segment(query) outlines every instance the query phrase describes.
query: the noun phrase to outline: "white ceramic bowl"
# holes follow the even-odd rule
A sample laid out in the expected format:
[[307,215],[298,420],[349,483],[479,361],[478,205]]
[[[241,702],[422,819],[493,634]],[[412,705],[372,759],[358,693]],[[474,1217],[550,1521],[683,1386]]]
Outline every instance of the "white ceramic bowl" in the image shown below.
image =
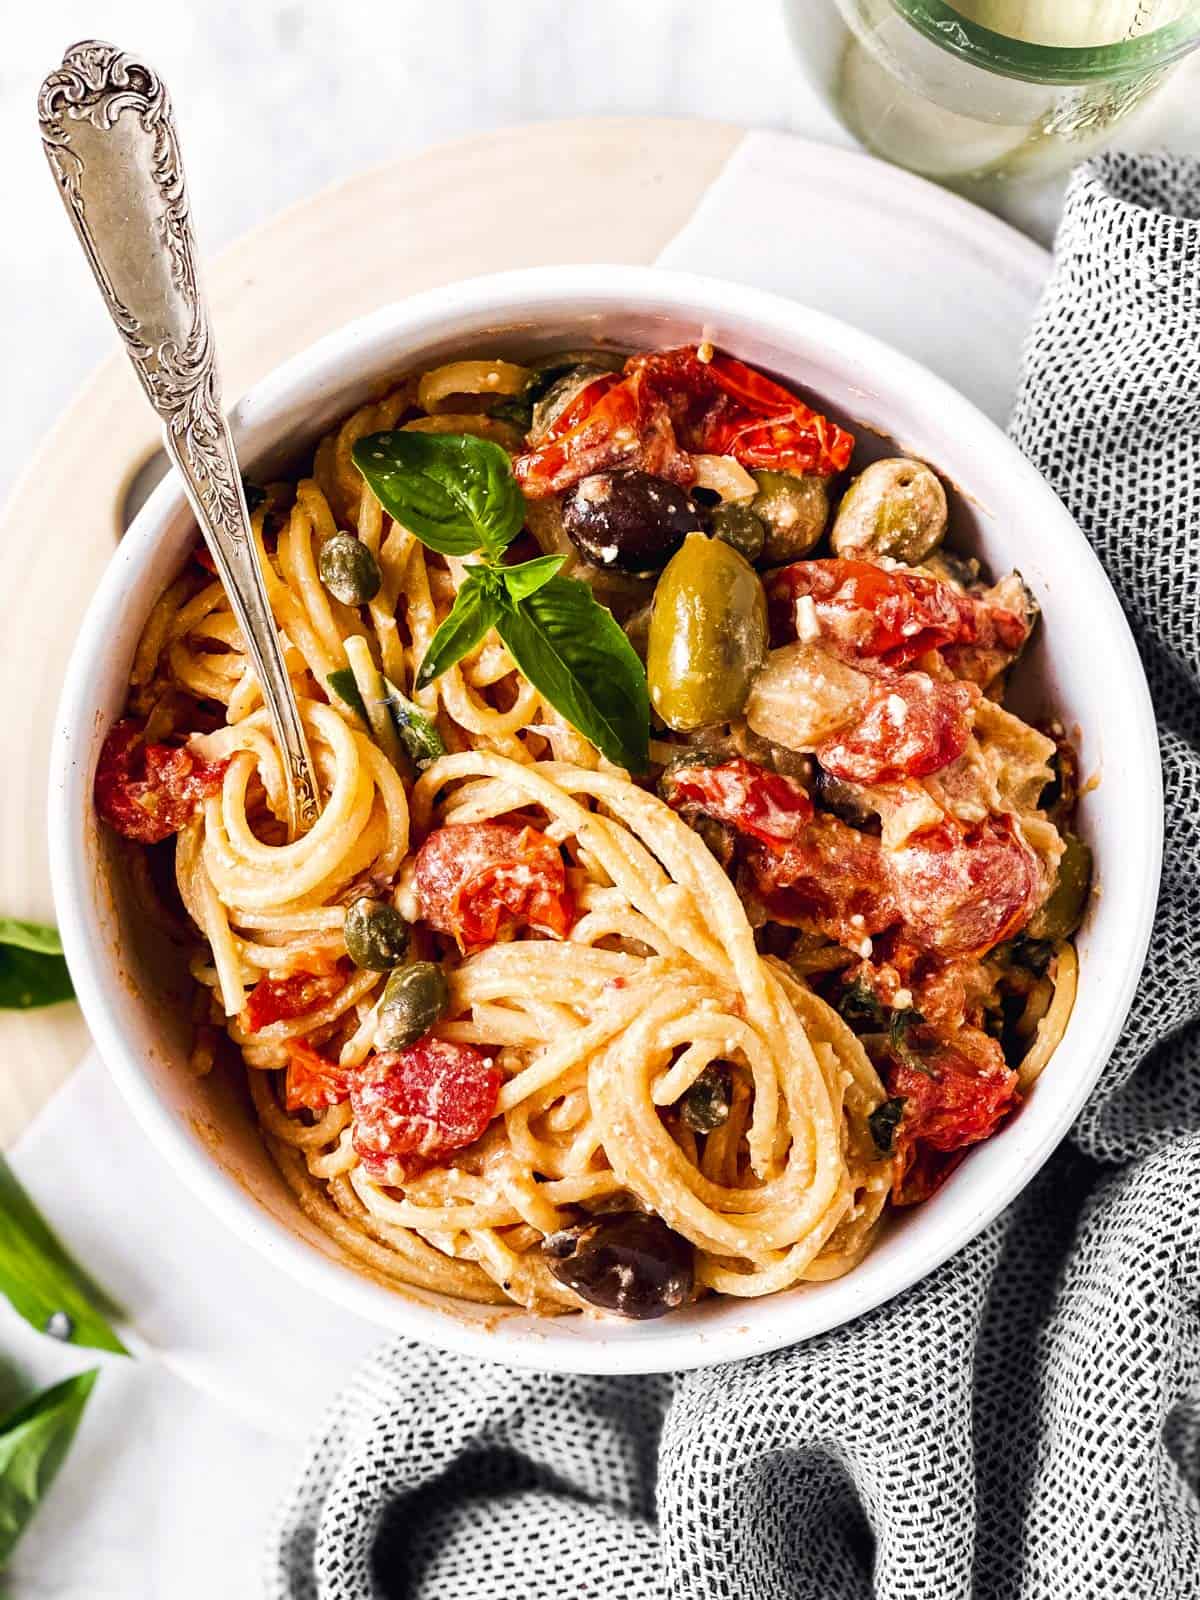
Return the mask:
[[91,805],[92,775],[105,729],[122,711],[132,651],[152,602],[177,571],[196,533],[176,478],[157,488],[120,546],[85,618],[62,695],[51,773],[50,843],[57,910],[71,970],[95,1042],[147,1134],[183,1178],[230,1227],[314,1291],[397,1333],[518,1365],[573,1371],[637,1372],[695,1367],[783,1347],[843,1323],[905,1289],[965,1245],[1027,1184],[1070,1127],[1118,1037],[1146,951],[1159,878],[1162,826],[1160,769],[1150,699],[1126,621],[1090,547],[1051,490],[998,429],[943,381],[865,334],[787,300],[722,282],[636,267],[562,267],[481,278],[423,294],[354,323],[291,360],[242,399],[232,418],[243,465],[253,473],[285,467],[389,376],[426,368],[462,351],[519,355],[606,339],[637,349],[707,339],[794,382],[885,454],[894,445],[927,459],[958,487],[953,541],[977,552],[995,574],[1018,566],[1041,602],[1044,622],[1019,673],[1019,699],[1030,710],[1053,709],[1082,733],[1083,771],[1101,779],[1081,804],[1081,825],[1095,852],[1101,888],[1079,937],[1079,994],[1065,1039],[1018,1117],[970,1156],[932,1200],[890,1224],[868,1258],[846,1278],[757,1300],[715,1299],[649,1324],[621,1324],[586,1316],[544,1319],[471,1306],[417,1290],[397,1293],[372,1280],[300,1214],[261,1143],[242,1088],[215,1076],[199,1082],[187,1073],[188,982],[171,953],[142,926]]

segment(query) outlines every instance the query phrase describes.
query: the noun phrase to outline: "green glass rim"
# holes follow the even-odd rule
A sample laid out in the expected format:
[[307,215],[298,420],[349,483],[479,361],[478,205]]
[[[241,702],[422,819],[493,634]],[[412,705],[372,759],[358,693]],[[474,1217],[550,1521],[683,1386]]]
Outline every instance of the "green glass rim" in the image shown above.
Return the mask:
[[1035,83],[1078,83],[1143,74],[1169,65],[1200,44],[1200,5],[1191,6],[1175,20],[1134,38],[1104,45],[1073,47],[1041,45],[1016,40],[969,20],[944,0],[891,0],[895,9],[934,44],[984,70]]

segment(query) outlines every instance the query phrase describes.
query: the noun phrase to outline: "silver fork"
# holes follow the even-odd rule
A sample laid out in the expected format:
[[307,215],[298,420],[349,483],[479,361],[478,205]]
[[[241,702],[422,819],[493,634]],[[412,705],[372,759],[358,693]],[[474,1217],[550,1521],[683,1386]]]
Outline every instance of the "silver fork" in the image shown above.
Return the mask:
[[67,50],[60,68],[45,79],[37,103],[42,142],[60,193],[110,314],[146,393],[162,423],[165,449],[178,472],[243,634],[283,758],[291,837],[311,826],[320,814],[320,799],[310,752],[283,658],[250,525],[242,479],[222,405],[209,312],[199,285],[188,197],[171,104],[164,84],[148,64],[102,41],[82,41]]

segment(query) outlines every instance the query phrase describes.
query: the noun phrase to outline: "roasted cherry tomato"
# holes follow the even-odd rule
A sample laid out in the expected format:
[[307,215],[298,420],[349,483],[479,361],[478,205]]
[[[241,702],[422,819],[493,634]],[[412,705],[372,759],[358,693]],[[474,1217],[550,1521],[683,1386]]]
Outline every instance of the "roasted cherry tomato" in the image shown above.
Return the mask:
[[816,757],[823,768],[834,776],[854,783],[869,784],[923,777],[940,770],[964,752],[970,738],[974,708],[981,694],[975,684],[937,682],[925,673],[911,672],[879,680],[855,722],[817,746]]
[[94,783],[96,810],[122,836],[146,844],[158,842],[179,831],[206,797],[219,791],[228,761],[210,762],[182,746],[146,743],[140,726],[132,720],[121,720],[108,732],[100,756]]
[[250,992],[240,1015],[240,1021],[247,1032],[253,1033],[281,1020],[290,1020],[316,1010],[332,999],[345,986],[345,977],[339,973],[320,975],[300,972],[281,979],[262,978]]
[[400,1184],[425,1164],[470,1145],[486,1131],[494,1112],[504,1075],[492,1056],[477,1047],[427,1037],[404,1051],[375,1053],[356,1075],[350,1094],[354,1119],[353,1144],[365,1168],[378,1182]]
[[928,651],[963,645],[983,646],[1015,657],[1029,633],[1029,623],[1009,610],[960,593],[947,584],[918,573],[884,569],[869,562],[841,559],[797,562],[772,574],[766,589],[774,640],[779,644],[798,637],[797,602],[810,598],[823,643],[846,660],[877,659],[885,666],[902,667]]
[[889,1095],[903,1100],[904,1106],[894,1142],[899,1158],[892,1196],[897,1204],[910,1205],[929,1197],[959,1162],[966,1148],[989,1137],[1017,1103],[1017,1074],[1005,1067],[997,1042],[971,1029],[970,1032],[994,1048],[995,1060],[972,1060],[959,1049],[943,1043],[925,1047],[918,1045],[920,1065],[893,1060],[882,1068]]
[[517,929],[528,926],[558,938],[566,937],[576,917],[559,848],[537,829],[504,822],[450,824],[431,833],[417,853],[415,871],[423,918],[439,931],[452,935],[464,950],[480,948]]
[[861,833],[830,814],[818,813],[800,836],[783,846],[758,843],[751,846],[746,857],[747,889],[763,905],[772,921],[826,934],[851,947],[895,923],[898,914],[887,879],[885,858],[878,837]]
[[1037,855],[1018,832],[1011,817],[991,815],[967,828],[951,819],[914,837],[888,856],[889,874],[899,915],[911,936],[920,944],[948,955],[982,955],[1022,928],[1043,896],[1045,886]]
[[783,386],[730,357],[716,353],[702,361],[697,346],[674,350],[631,357],[621,380],[612,385],[590,384],[556,422],[548,437],[515,461],[516,476],[526,494],[535,499],[563,490],[587,474],[618,466],[649,472],[686,486],[694,480],[693,454],[730,454],[744,466],[828,475],[847,467],[853,447],[853,437],[813,410]]
[[302,1040],[288,1040],[287,1045],[289,1060],[285,1085],[285,1105],[289,1113],[304,1109],[320,1112],[349,1099],[351,1073],[337,1063],[328,1060]]
[[813,805],[806,790],[796,780],[770,771],[741,757],[716,765],[679,763],[664,772],[661,792],[674,809],[685,812],[693,808],[767,844],[785,843],[800,836],[813,814]]

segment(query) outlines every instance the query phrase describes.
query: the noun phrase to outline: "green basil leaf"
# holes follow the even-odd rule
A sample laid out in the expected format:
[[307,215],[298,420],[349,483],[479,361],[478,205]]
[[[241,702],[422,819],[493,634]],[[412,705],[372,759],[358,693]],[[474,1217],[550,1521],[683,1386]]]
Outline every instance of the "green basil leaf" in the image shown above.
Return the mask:
[[472,650],[496,623],[503,604],[500,595],[487,579],[471,574],[459,592],[454,607],[436,632],[418,671],[414,687],[419,690],[425,687]]
[[0,1419],[0,1569],[4,1568],[32,1515],[50,1487],[68,1451],[99,1370],[92,1369],[69,1378],[37,1394]]
[[434,722],[422,709],[409,699],[385,676],[386,703],[390,710],[398,736],[408,756],[417,765],[436,759],[446,753],[445,744]]
[[442,554],[462,556],[481,549],[496,559],[524,525],[524,504],[507,452],[493,442],[470,435],[394,431],[365,436],[352,449],[354,463],[385,509],[430,548]]
[[326,677],[327,685],[339,699],[357,715],[368,730],[370,726],[355,676],[350,668],[336,669]]
[[557,575],[517,604],[504,605],[495,626],[520,670],[547,700],[609,759],[637,774],[648,767],[649,703],[645,671],[628,639],[609,611],[597,603],[587,583]]
[[566,555],[544,555],[518,565],[498,568],[499,574],[510,597],[515,602],[521,602],[556,575],[566,559]]
[[56,929],[45,925],[9,918],[0,918],[0,1009],[28,1009],[50,1005],[73,998],[74,990],[62,952],[61,941]]
[[896,1128],[904,1115],[905,1099],[893,1097],[884,1101],[870,1113],[867,1119],[869,1129],[877,1149],[884,1154],[892,1153]]
[[118,1308],[92,1283],[68,1255],[24,1191],[4,1157],[0,1155],[0,1293],[7,1297],[16,1311],[40,1333],[63,1319],[64,1337],[76,1344],[127,1355],[127,1351],[107,1320],[118,1313]]

